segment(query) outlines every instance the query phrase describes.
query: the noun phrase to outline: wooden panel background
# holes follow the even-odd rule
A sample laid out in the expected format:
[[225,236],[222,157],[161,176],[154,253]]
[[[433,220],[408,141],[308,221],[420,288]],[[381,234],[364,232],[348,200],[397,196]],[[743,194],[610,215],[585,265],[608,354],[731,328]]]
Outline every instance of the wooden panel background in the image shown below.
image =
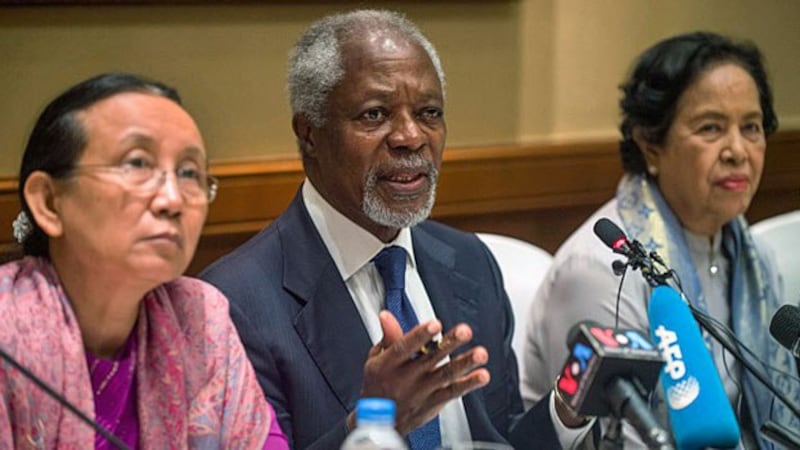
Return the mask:
[[[446,151],[433,215],[435,219],[465,230],[502,233],[530,241],[552,252],[596,208],[612,196],[621,171],[616,142],[598,141],[568,144],[528,145],[451,149]],[[195,258],[188,272],[193,274],[221,255],[231,250],[268,224],[288,205],[303,178],[300,160],[293,159],[217,163],[212,165],[212,173],[221,179],[218,200],[212,205]],[[748,213],[751,222],[800,207],[800,131],[779,132],[770,138],[768,154],[761,187]],[[19,251],[11,237],[11,223],[19,209],[15,179],[0,180],[0,261],[19,257]]]

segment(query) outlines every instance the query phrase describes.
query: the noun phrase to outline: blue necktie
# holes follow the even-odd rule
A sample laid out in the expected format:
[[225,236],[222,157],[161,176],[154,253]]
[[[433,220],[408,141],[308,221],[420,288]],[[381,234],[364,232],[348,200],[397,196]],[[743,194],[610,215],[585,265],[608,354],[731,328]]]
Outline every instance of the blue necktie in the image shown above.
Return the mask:
[[[396,317],[402,328],[404,333],[408,332],[419,323],[410,301],[406,295],[404,287],[405,283],[406,251],[400,246],[391,246],[383,249],[373,260],[378,271],[383,280],[385,291],[385,308]],[[441,442],[438,416],[409,433],[408,438],[411,450],[432,450],[438,448]]]

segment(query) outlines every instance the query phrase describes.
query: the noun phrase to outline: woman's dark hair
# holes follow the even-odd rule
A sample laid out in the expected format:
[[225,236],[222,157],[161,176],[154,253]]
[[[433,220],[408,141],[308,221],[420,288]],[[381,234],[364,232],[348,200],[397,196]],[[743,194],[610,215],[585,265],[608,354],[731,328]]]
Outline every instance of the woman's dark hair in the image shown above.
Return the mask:
[[22,242],[24,255],[49,256],[48,237],[34,220],[24,196],[24,187],[28,177],[35,171],[43,171],[55,178],[62,178],[71,171],[88,143],[84,127],[80,120],[76,117],[76,113],[86,109],[100,101],[120,93],[131,92],[148,93],[164,97],[181,104],[180,98],[176,90],[161,83],[128,73],[106,73],[86,80],[70,88],[48,104],[39,117],[32,131],[23,155],[19,176],[19,185],[18,192],[23,211],[30,220],[33,229]]
[[622,114],[620,151],[624,171],[634,174],[647,174],[646,163],[642,151],[633,140],[633,129],[640,126],[645,140],[653,144],[662,144],[675,117],[677,104],[684,91],[706,70],[721,63],[731,62],[738,65],[748,72],[757,86],[763,118],[763,130],[768,135],[777,130],[778,120],[773,108],[773,99],[763,62],[762,54],[756,46],[749,42],[735,42],[724,36],[708,32],[696,32],[674,36],[661,41],[645,51],[637,60],[630,76],[620,87],[623,93],[620,103]]

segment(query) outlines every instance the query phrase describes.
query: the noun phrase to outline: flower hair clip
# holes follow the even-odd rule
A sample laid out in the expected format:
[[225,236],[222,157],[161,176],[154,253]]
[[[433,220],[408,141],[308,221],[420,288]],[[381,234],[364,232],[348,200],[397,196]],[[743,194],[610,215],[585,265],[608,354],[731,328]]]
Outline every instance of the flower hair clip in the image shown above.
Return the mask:
[[18,243],[22,244],[33,231],[33,226],[31,221],[27,214],[21,210],[12,224],[13,235]]

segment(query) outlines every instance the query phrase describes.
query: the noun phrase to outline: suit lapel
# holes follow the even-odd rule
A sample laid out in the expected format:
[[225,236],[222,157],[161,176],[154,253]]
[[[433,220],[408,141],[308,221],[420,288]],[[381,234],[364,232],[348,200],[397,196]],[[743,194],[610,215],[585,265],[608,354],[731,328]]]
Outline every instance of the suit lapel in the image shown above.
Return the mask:
[[437,317],[442,322],[444,331],[448,330],[458,323],[468,323],[473,329],[479,325],[478,317],[479,313],[478,304],[479,299],[475,298],[477,287],[474,281],[456,271],[456,254],[454,249],[429,233],[421,227],[414,227],[412,231],[412,237],[419,273],[434,309]]
[[319,370],[345,410],[349,411],[353,409],[360,393],[363,376],[363,368],[371,343],[370,339],[347,289],[307,211],[299,191],[284,216],[286,220],[278,224],[284,254],[284,288],[293,294],[304,303],[295,317],[294,326]]

